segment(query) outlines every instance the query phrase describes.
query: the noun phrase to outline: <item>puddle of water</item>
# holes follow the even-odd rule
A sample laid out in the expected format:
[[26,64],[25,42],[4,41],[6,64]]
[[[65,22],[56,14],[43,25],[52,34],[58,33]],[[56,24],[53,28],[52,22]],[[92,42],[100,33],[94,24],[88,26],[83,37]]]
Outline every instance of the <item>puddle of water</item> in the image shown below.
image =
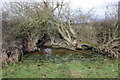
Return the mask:
[[46,54],[43,52],[44,48],[40,51],[29,54],[29,56],[30,57],[25,57],[25,60],[28,58],[28,59],[33,61],[33,60],[37,61],[35,60],[39,61],[42,61],[56,63],[60,63],[73,61],[78,60],[76,61],[81,61],[87,63],[99,62],[103,63],[103,62],[106,58],[108,61],[108,58],[111,62],[111,59],[106,56],[103,55],[89,50],[84,51],[86,50],[82,51],[75,51],[63,49],[52,49],[52,54]]
[[[53,51],[51,55],[47,56],[41,51],[28,54],[24,55],[23,60],[24,61],[20,64],[18,64],[10,65],[10,66],[3,69],[3,76],[6,77],[29,77],[27,76],[34,78],[45,77],[42,75],[46,75],[48,76],[44,76],[47,78],[51,76],[51,77],[56,78],[55,76],[57,76],[59,78],[63,77],[67,78],[71,77],[76,78],[76,77],[81,78],[81,77],[88,78],[92,78],[96,77],[97,78],[101,78],[105,77],[108,78],[112,77],[114,78],[118,77],[118,60],[113,60],[107,57],[108,56],[103,56],[102,54],[96,53],[92,51],[73,51],[62,49],[52,49]],[[61,75],[62,74],[64,75]],[[78,75],[79,74],[81,75]],[[70,76],[67,76],[68,75]]]

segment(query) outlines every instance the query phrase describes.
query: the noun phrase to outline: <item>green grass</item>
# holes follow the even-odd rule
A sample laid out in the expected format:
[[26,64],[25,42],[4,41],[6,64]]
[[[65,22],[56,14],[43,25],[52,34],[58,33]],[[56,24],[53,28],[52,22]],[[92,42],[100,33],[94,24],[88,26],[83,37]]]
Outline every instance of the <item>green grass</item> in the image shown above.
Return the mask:
[[48,58],[47,56],[47,59],[44,55],[42,56],[38,54],[33,54],[25,55],[22,63],[19,63],[9,64],[9,66],[5,66],[3,69],[3,74],[2,72],[3,78],[117,78],[118,76],[118,60],[112,60],[109,58],[99,54],[92,52],[88,52],[90,53],[85,53],[81,54],[77,53],[69,53],[63,54],[65,53],[57,54],[53,54]]
[[2,71],[2,70],[0,70],[0,77],[1,79]]

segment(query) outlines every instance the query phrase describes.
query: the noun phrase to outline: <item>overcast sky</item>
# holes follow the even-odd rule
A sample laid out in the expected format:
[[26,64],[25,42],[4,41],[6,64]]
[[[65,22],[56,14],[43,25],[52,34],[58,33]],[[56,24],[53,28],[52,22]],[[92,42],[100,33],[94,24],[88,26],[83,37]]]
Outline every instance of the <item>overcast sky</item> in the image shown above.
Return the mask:
[[72,7],[75,8],[81,7],[85,9],[89,8],[98,7],[102,7],[110,3],[115,3],[119,1],[120,0],[71,0]]
[[[118,1],[120,1],[120,0],[52,0],[53,1],[59,1],[70,2],[71,1],[71,8],[74,10],[80,8],[81,8],[85,11],[89,11],[90,9],[94,8],[96,13],[99,17],[103,16],[104,12],[104,9],[106,5],[113,3],[118,3]],[[31,1],[39,1],[39,2],[43,0],[1,0],[0,2],[3,2],[16,1],[26,2]],[[49,1],[51,0],[49,0],[47,0]],[[1,5],[1,4],[0,3],[0,5]]]
[[97,18],[103,18],[104,17],[103,14],[104,16],[105,6],[110,4],[113,3],[111,4],[117,3],[118,5],[118,1],[120,1],[120,0],[75,0],[71,0],[71,7],[74,9],[78,8],[82,8],[84,11],[88,11],[93,8],[94,8],[94,12],[95,11],[97,16],[99,17]]
[[[76,8],[81,7],[85,9],[95,7],[101,7],[109,3],[115,3],[119,1],[120,1],[120,0],[52,0],[53,1],[59,1],[70,2],[71,1],[71,6],[72,8]],[[24,2],[33,1],[31,2],[35,1],[39,1],[39,2],[43,0],[0,0],[0,2],[7,2],[14,1],[12,2],[16,1],[14,2],[19,1]],[[51,0],[47,0],[50,1],[51,1]]]

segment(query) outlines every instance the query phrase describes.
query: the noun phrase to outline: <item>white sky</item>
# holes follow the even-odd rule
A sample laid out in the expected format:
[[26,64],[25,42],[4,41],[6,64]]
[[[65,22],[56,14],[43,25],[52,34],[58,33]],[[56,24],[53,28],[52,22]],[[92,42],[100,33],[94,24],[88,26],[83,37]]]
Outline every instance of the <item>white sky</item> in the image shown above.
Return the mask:
[[72,7],[75,8],[81,7],[85,9],[90,8],[97,7],[101,7],[106,5],[106,4],[118,2],[120,0],[71,0]]
[[116,3],[118,4],[118,1],[120,1],[120,0],[75,0],[71,0],[71,7],[74,9],[78,8],[82,8],[84,11],[88,11],[93,8],[94,8],[95,14],[98,15],[98,18],[103,18],[104,13],[105,9],[105,6],[110,4],[113,3],[113,4]]
[[[90,8],[98,6],[102,6],[109,3],[112,3],[120,1],[120,0],[46,0],[49,1],[59,1],[70,2],[71,1],[72,8],[76,8],[81,7],[87,9],[85,8]],[[11,1],[15,2],[19,1],[24,2],[33,1],[31,2],[35,1],[39,1],[39,2],[43,0],[1,0],[0,2],[11,2]]]
[[[67,2],[71,1],[71,7],[73,10],[79,8],[81,8],[85,11],[87,11],[93,8],[95,8],[96,14],[99,14],[97,15],[102,16],[104,11],[103,8],[105,8],[106,5],[112,3],[118,3],[118,1],[120,1],[120,0],[52,0],[53,1],[62,1]],[[1,0],[0,2],[5,2],[14,1],[12,2],[16,1],[15,2],[19,1],[24,2],[33,1],[31,2],[35,1],[39,1],[39,2],[43,0]],[[51,0],[47,0],[50,1],[51,1]],[[1,5],[1,4],[0,3],[0,5]]]

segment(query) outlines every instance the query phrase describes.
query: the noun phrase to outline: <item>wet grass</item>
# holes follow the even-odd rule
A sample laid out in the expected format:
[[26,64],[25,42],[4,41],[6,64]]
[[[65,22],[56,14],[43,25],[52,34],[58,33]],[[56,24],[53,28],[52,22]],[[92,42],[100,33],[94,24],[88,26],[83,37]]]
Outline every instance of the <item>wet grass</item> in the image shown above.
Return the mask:
[[2,73],[4,78],[118,78],[118,60],[115,59],[113,60],[100,54],[92,52],[85,52],[83,53],[67,53],[53,54],[50,56],[41,55],[37,54],[29,54],[24,56],[23,61],[24,62],[11,64],[10,65],[3,68],[3,73]]

